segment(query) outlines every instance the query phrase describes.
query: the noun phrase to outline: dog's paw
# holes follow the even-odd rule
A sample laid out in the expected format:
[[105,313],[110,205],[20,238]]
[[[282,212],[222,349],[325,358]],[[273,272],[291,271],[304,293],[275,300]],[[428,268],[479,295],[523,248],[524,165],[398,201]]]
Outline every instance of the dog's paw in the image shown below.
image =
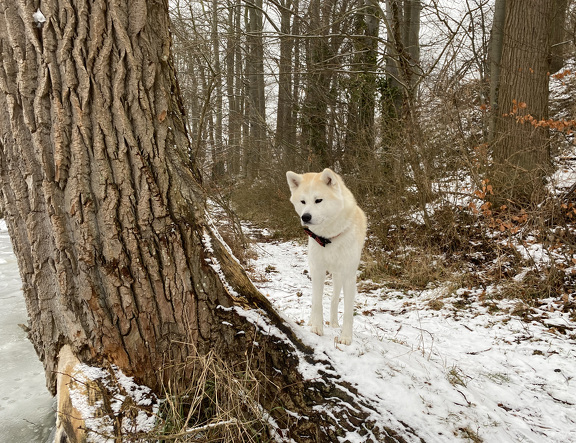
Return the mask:
[[338,337],[337,337],[336,341],[340,344],[346,345],[350,345],[352,342],[352,337],[350,336],[346,336],[342,335]]
[[338,319],[336,319],[331,321],[330,322],[330,326],[333,328],[339,328],[339,324]]
[[316,334],[320,336],[324,335],[323,334],[323,327],[322,325],[316,326],[312,325],[311,327],[311,331]]

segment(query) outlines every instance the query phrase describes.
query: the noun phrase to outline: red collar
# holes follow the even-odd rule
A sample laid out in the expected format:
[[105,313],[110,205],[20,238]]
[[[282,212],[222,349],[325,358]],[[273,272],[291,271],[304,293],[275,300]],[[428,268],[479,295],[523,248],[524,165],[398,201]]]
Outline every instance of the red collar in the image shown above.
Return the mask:
[[306,232],[308,236],[315,240],[318,244],[324,247],[332,242],[331,240],[335,239],[336,238],[342,234],[342,233],[330,238],[326,238],[318,235],[312,232],[309,228],[305,227],[304,226],[304,231]]

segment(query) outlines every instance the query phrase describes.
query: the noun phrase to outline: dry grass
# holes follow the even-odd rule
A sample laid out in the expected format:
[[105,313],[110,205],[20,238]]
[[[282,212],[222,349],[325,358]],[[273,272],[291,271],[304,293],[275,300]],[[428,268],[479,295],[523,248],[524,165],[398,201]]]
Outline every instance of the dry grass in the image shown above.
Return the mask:
[[411,249],[396,251],[393,255],[382,251],[366,251],[360,279],[383,283],[390,287],[401,289],[423,289],[432,283],[439,283],[451,278],[454,274],[455,270],[451,268],[441,256],[429,249]]
[[190,358],[186,364],[171,370],[172,376],[165,386],[165,398],[159,412],[160,423],[154,439],[161,441],[190,442],[231,442],[248,443],[269,441],[268,424],[265,413],[259,405],[260,384],[255,376],[250,370],[248,364],[240,370],[235,370],[210,351],[207,355]]

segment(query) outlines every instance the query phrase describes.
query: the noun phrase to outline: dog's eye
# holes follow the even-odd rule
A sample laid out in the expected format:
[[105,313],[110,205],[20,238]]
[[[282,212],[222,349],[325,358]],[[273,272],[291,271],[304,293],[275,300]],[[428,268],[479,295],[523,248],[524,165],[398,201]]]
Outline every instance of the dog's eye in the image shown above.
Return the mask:
[[301,203],[305,205],[306,204],[305,200],[301,200]]
[[322,202],[324,200],[322,199],[316,199],[315,202],[317,204]]

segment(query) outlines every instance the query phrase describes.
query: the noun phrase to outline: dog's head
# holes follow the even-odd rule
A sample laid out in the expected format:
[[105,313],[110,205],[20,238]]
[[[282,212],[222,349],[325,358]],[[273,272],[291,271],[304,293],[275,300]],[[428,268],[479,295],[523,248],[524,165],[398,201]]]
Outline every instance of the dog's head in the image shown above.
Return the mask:
[[342,211],[344,204],[342,196],[342,185],[338,174],[327,168],[320,173],[313,173],[299,174],[289,171],[286,173],[287,179],[291,192],[291,196],[290,200],[294,206],[303,226],[321,226],[332,221]]

